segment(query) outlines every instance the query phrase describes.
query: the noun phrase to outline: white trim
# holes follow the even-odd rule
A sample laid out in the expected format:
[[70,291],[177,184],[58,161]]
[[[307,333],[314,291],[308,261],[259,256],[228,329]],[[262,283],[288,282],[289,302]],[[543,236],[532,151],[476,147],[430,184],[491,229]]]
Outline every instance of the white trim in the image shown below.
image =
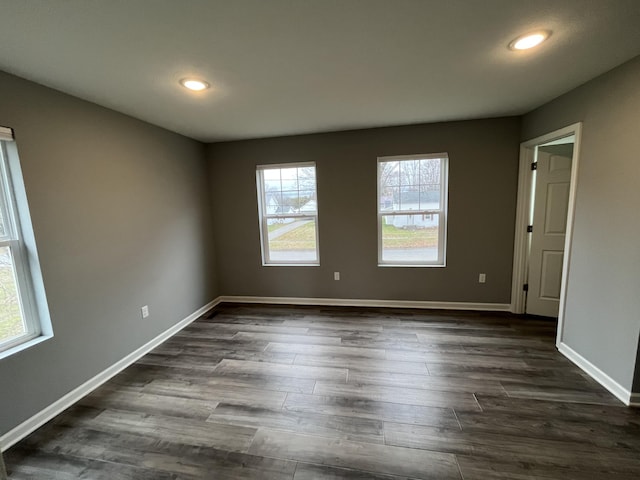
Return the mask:
[[350,306],[427,309],[466,310],[489,311],[510,311],[510,305],[499,303],[444,302],[434,301],[379,300],[371,299],[349,299],[327,298],[291,297],[271,297],[249,296],[220,296],[220,302],[235,303],[253,303],[276,304],[305,305]]
[[558,349],[561,353],[620,400],[627,406],[640,406],[640,393],[632,393],[580,354],[564,343],[560,343]]
[[563,338],[566,297],[569,276],[576,200],[578,171],[580,152],[582,121],[552,132],[521,143],[519,173],[516,226],[514,238],[514,255],[512,280],[511,311],[515,313],[525,313],[525,297],[522,287],[527,277],[528,261],[526,227],[529,221],[531,193],[531,170],[529,165],[533,160],[534,153],[536,146],[575,134],[572,162],[567,222],[559,307],[556,345],[559,349]]
[[315,162],[311,161],[309,162],[294,162],[288,163],[266,164],[256,165],[256,170],[276,169],[280,169],[293,168],[315,166]]
[[434,159],[448,158],[448,152],[438,152],[440,153],[419,154],[421,153],[413,154],[397,155],[387,156],[383,156],[377,157],[378,161],[388,162],[393,161],[413,160]]
[[23,350],[25,350],[54,337],[51,335],[41,334],[35,337],[26,337],[28,338],[20,337],[19,340],[21,341],[12,346],[0,351],[0,360],[6,358]]
[[63,411],[87,395],[146,354],[194,321],[206,312],[221,302],[221,296],[202,307],[123,358],[73,390],[0,437],[0,452],[6,450]]
[[534,160],[534,150],[521,144],[520,149],[519,176],[518,184],[514,247],[513,269],[511,299],[511,312],[519,314],[524,313],[525,305],[525,293],[523,289],[523,285],[527,276],[527,263],[528,258],[527,245],[527,236],[526,227],[530,221],[530,210],[529,206],[530,202],[532,185],[530,165]]
[[558,323],[556,339],[556,345],[561,345],[563,338],[564,324],[566,309],[566,299],[571,260],[571,252],[573,240],[573,232],[575,212],[579,164],[581,139],[582,124],[581,122],[566,128],[573,128],[575,136],[574,146],[572,160],[570,186],[566,227],[565,248],[564,252],[559,309]]

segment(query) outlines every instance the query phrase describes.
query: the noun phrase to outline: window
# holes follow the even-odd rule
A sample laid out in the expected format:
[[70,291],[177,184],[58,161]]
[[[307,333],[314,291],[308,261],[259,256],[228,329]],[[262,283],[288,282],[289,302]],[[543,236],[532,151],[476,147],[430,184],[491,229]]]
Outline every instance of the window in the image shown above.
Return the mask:
[[437,154],[382,157],[378,158],[378,232],[379,266],[445,266],[448,157],[446,153]]
[[48,315],[29,215],[25,192],[12,130],[5,127],[0,127],[0,358],[20,350],[37,339],[51,337],[51,327]]
[[316,182],[316,171],[314,163],[257,166],[258,201],[263,265],[319,265],[318,240],[318,220]]

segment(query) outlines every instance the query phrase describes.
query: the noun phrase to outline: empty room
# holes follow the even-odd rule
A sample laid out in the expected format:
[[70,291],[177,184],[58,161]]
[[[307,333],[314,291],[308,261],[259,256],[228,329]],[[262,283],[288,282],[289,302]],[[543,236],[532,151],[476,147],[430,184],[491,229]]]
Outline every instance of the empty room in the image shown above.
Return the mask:
[[213,479],[534,480],[639,479],[640,469],[640,5],[639,0],[2,0],[0,20],[0,479],[180,480]]

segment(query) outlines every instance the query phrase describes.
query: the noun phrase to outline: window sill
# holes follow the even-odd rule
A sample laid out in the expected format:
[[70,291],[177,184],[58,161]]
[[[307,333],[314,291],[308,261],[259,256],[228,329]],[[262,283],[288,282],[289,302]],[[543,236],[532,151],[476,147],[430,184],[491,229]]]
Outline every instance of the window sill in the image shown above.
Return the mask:
[[318,267],[321,265],[318,263],[312,263],[308,264],[302,263],[263,263],[262,266],[267,267],[271,267],[275,266],[276,267]]
[[4,359],[21,351],[25,350],[45,341],[53,337],[53,335],[45,335],[43,334],[19,344],[0,352],[0,360]]
[[381,267],[385,268],[389,267],[396,268],[400,267],[415,268],[445,268],[447,264],[378,264],[378,267]]

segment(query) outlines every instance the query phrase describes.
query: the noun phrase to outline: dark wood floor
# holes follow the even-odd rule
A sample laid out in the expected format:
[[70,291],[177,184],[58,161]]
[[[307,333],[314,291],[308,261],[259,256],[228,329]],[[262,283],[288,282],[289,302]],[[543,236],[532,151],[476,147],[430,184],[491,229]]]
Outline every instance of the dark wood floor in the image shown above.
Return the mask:
[[223,305],[190,326],[4,454],[11,479],[298,479],[462,479],[467,480],[522,479],[640,479],[640,411],[626,408],[554,350],[555,323],[523,319],[504,314],[389,310]]

